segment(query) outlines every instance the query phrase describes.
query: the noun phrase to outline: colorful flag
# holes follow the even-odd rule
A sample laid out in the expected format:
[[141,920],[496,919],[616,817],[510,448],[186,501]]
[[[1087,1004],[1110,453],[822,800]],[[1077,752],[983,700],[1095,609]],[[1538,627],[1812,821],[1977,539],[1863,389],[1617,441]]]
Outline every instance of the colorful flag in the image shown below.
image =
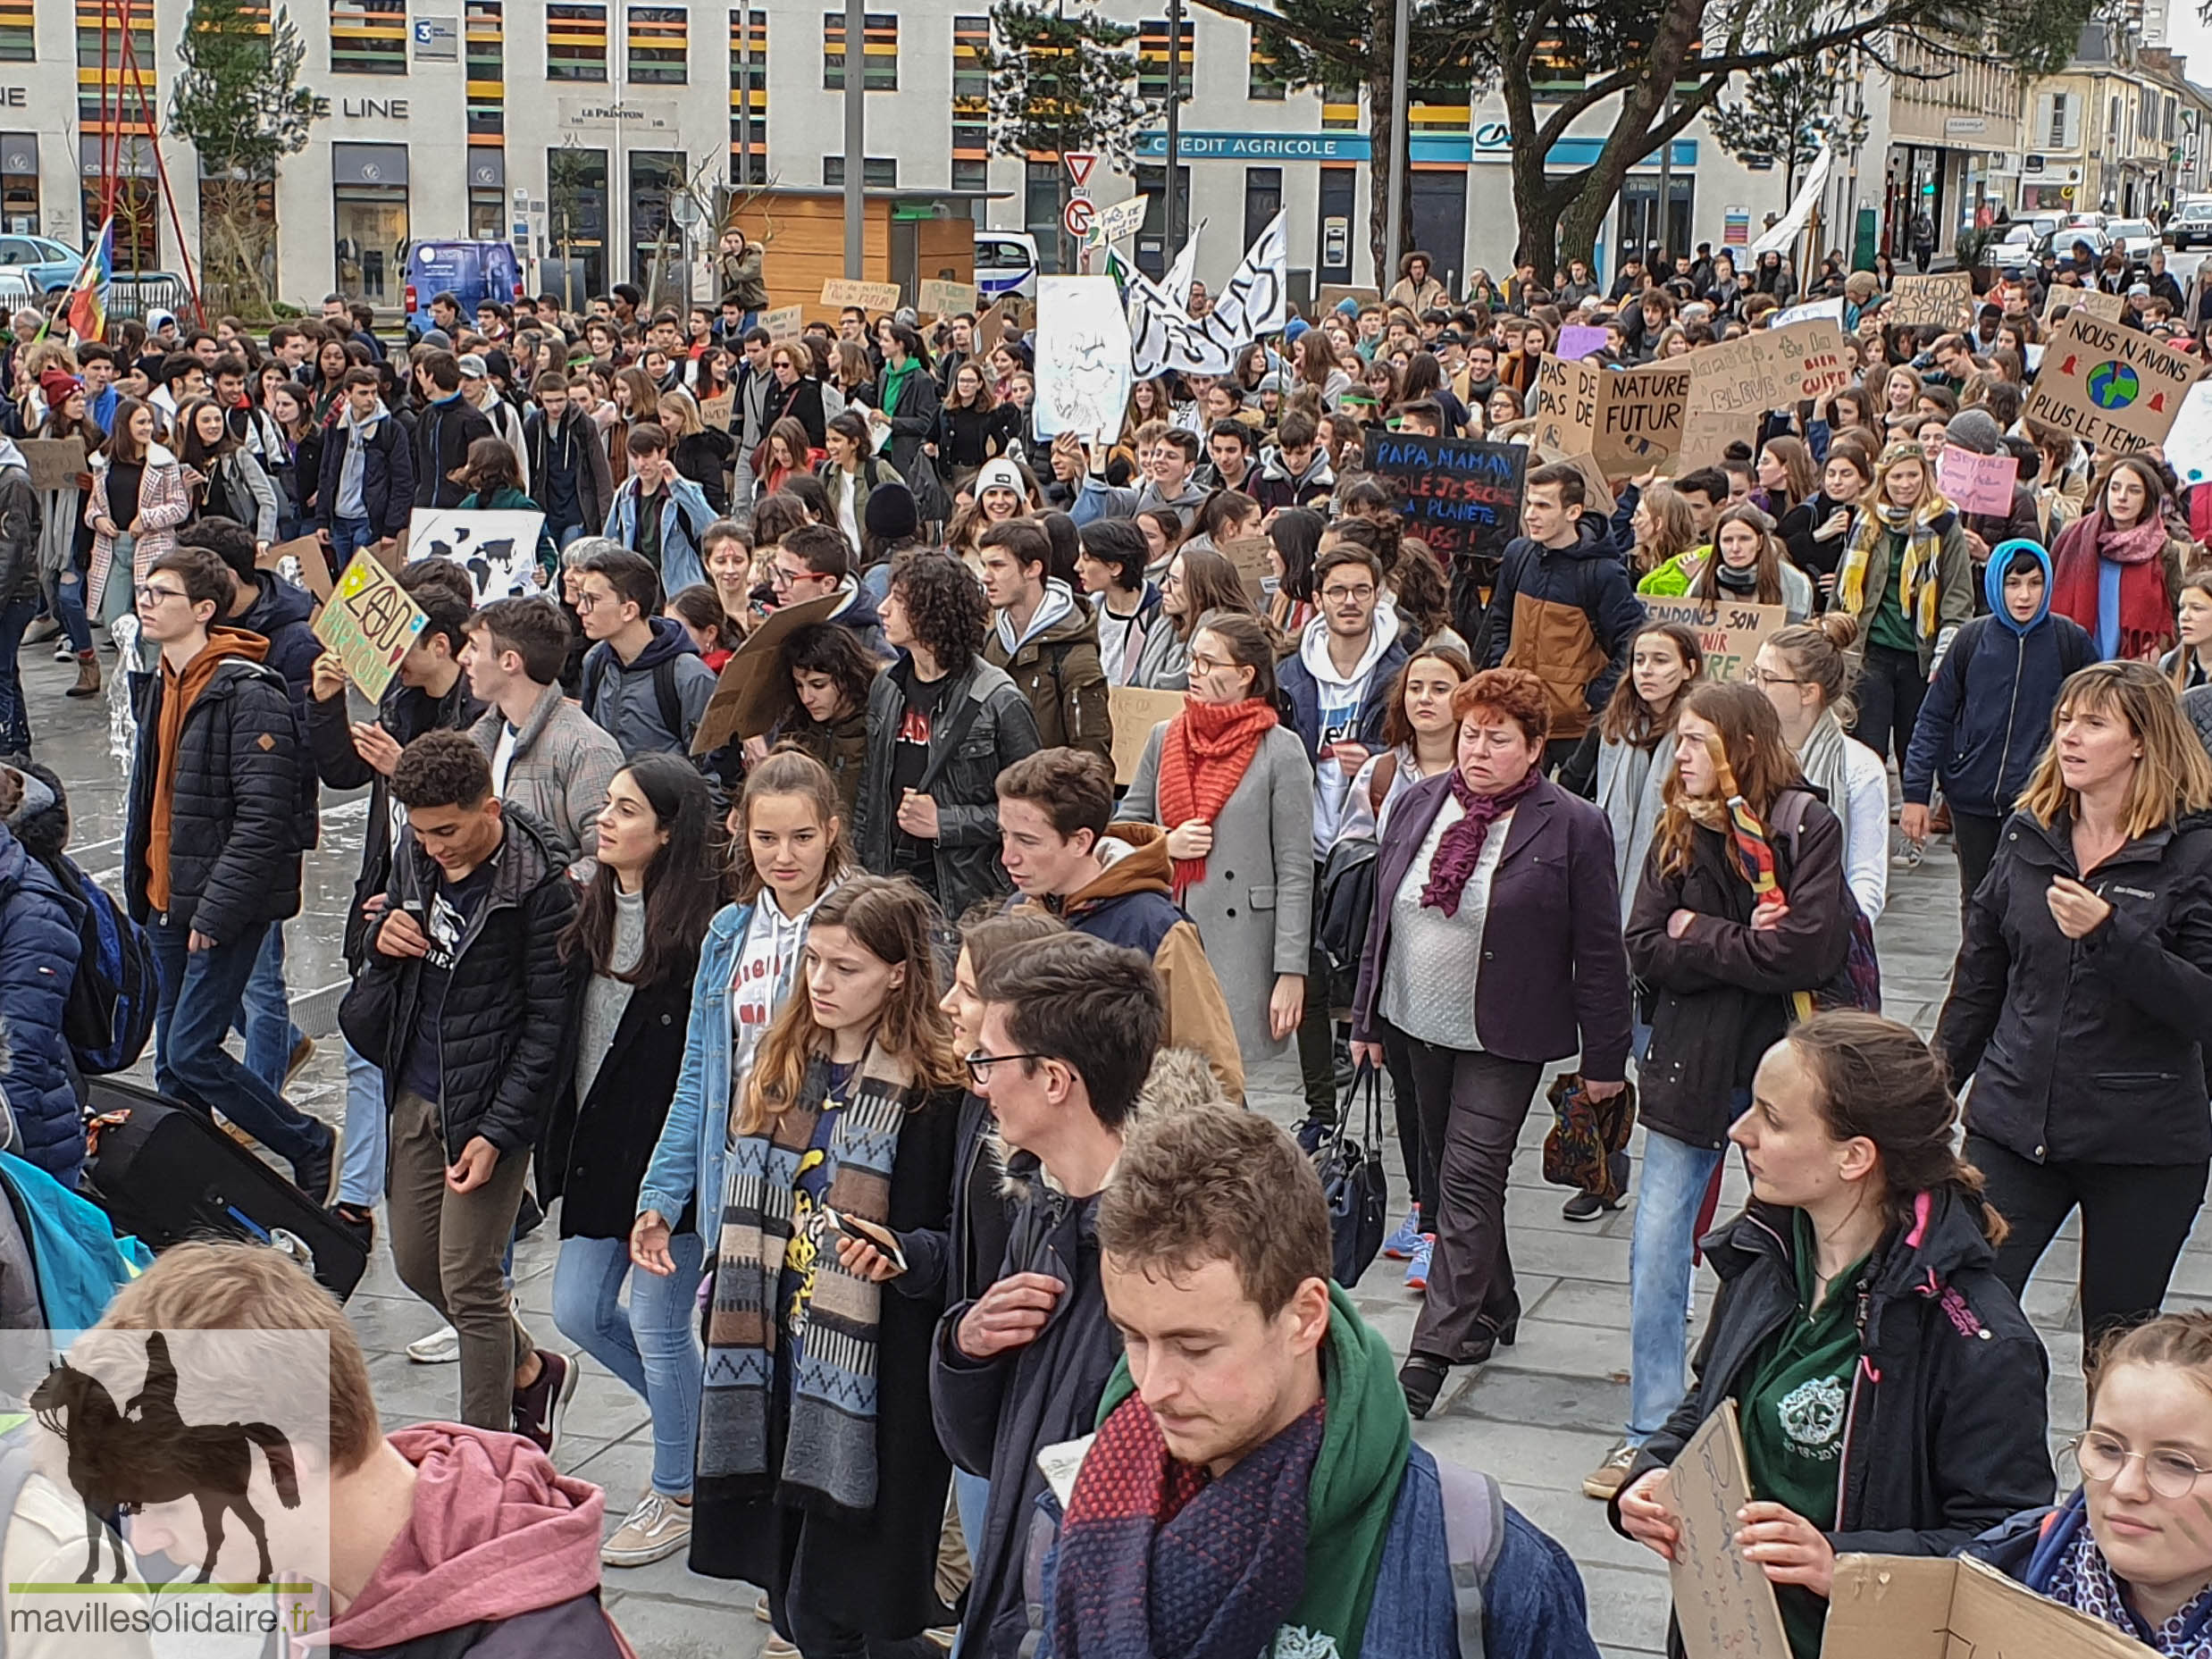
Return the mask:
[[105,223],[69,289],[63,314],[77,343],[96,341],[103,337],[105,319],[105,293],[113,273],[113,222],[112,215]]

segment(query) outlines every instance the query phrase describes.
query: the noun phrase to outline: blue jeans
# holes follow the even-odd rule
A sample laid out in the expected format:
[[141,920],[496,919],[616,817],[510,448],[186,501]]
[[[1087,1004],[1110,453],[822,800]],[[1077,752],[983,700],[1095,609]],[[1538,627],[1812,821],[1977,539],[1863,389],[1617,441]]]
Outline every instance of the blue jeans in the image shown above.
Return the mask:
[[87,579],[73,562],[54,577],[53,593],[54,613],[63,629],[71,648],[80,654],[92,649],[90,625],[85,601]]
[[35,596],[0,603],[0,754],[29,754],[32,742],[26,701],[21,683],[18,655],[22,637],[38,613],[38,602]]
[[952,1491],[957,1514],[972,1560],[979,1555],[984,1541],[984,1529],[987,1515],[990,1485],[988,1476],[976,1475],[956,1466],[952,1471]]
[[282,923],[269,925],[244,993],[236,1026],[245,1038],[245,1064],[273,1093],[282,1093],[292,1052],[303,1036],[289,1017],[284,964],[285,953]]
[[388,1154],[388,1119],[381,1067],[358,1053],[348,1041],[344,1045],[347,1076],[343,1146],[337,1202],[371,1210],[384,1191]]
[[587,532],[586,527],[580,524],[561,527],[552,532],[557,549],[564,549],[575,540],[584,536]]
[[365,517],[355,518],[335,516],[331,520],[331,552],[336,566],[341,571],[355,551],[378,540],[370,520]]
[[[1656,1129],[1648,1129],[1633,1224],[1630,1257],[1631,1416],[1625,1431],[1630,1444],[1640,1445],[1657,1431],[1680,1403],[1687,1390],[1688,1302],[1692,1273],[1696,1220],[1708,1183],[1724,1152],[1691,1146]],[[1731,1101],[1731,1119],[1749,1103],[1747,1090]]]
[[[552,1295],[554,1321],[561,1332],[639,1395],[649,1406],[653,1439],[652,1488],[666,1496],[683,1496],[691,1491],[703,1360],[692,1331],[704,1247],[697,1233],[678,1230],[669,1240],[677,1271],[666,1278],[632,1269],[627,1240],[574,1237],[563,1240],[555,1270]],[[631,1284],[626,1316],[619,1299],[625,1276]]]
[[295,1165],[326,1148],[331,1130],[297,1110],[226,1051],[222,1044],[258,957],[266,924],[256,924],[236,940],[190,952],[187,925],[159,916],[150,930],[161,980],[156,1011],[156,1086],[164,1093],[205,1110],[219,1110],[274,1153]]

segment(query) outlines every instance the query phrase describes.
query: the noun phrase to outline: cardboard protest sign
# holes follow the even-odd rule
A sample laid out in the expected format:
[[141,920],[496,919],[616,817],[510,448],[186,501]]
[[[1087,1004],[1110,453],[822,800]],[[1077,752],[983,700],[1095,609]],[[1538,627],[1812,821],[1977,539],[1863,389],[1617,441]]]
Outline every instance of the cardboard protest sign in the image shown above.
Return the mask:
[[1846,1554],[1837,1560],[1823,1638],[1822,1659],[1950,1659],[1954,1655],[2033,1655],[2035,1659],[2142,1659],[2148,1650],[2127,1634],[2095,1618],[2040,1596],[1986,1563],[1969,1558],[1943,1559]]
[[2188,394],[2203,372],[2201,363],[2162,345],[2141,331],[2102,321],[2076,309],[2052,326],[2047,343],[2042,368],[2028,390],[2024,415],[2071,432],[2088,444],[2122,452],[2138,452],[2163,443],[2174,423]]
[[365,549],[355,553],[312,625],[314,636],[342,662],[348,680],[372,702],[381,700],[406,654],[426,624],[427,616],[381,562]]
[[765,311],[761,314],[760,323],[773,343],[800,337],[803,330],[803,306],[792,305]]
[[57,440],[23,440],[18,444],[28,466],[31,489],[41,491],[74,488],[79,476],[87,471],[86,446],[80,436]]
[[1571,363],[1546,353],[1538,364],[1536,443],[1563,455],[1590,455],[1608,477],[1638,473],[1668,458],[1680,445],[1692,370],[1681,361],[1623,371],[1603,370],[1586,363]]
[[1580,324],[1568,324],[1561,328],[1555,348],[1558,356],[1569,359],[1579,359],[1605,348],[1607,331],[1604,327]]
[[1082,243],[1085,248],[1102,247],[1135,234],[1141,229],[1149,206],[1150,194],[1141,194],[1099,209]]
[[1939,489],[1954,506],[1965,513],[2009,515],[2012,508],[2018,462],[2010,453],[1985,456],[1955,444],[1947,444],[1939,455],[1937,472]]
[[1031,308],[1016,295],[1010,293],[1001,297],[978,315],[974,331],[977,356],[981,356],[1015,333],[1027,327],[1032,314]]
[[1961,272],[1899,275],[1894,281],[1889,300],[1881,314],[1884,323],[1956,329],[1965,325],[1973,298],[1972,272]]
[[824,282],[819,304],[834,307],[857,306],[871,314],[888,312],[897,309],[901,301],[902,290],[898,283],[877,283],[842,279],[830,279]]
[[1274,549],[1273,540],[1263,534],[1236,539],[1218,545],[1217,549],[1236,568],[1246,595],[1258,611],[1266,609],[1264,580],[1273,573],[1269,557]]
[[1519,534],[1519,515],[1529,454],[1525,446],[1392,432],[1370,427],[1365,438],[1365,468],[1391,492],[1406,521],[1405,533],[1423,540],[1447,569],[1462,562],[1481,563],[1485,572],[1494,571],[1508,542]]
[[544,516],[540,512],[417,507],[413,510],[407,549],[408,562],[428,557],[447,557],[460,565],[469,574],[478,607],[500,598],[537,596],[542,591],[538,561],[539,541]]
[[[318,538],[311,534],[271,545],[256,558],[256,568],[281,573],[288,558],[296,562],[301,582],[319,602],[328,602],[333,591],[325,551]],[[390,559],[383,558],[386,569],[392,568]]]
[[1675,1521],[1678,1534],[1670,1574],[1675,1613],[1684,1649],[1691,1659],[1788,1659],[1791,1650],[1781,1623],[1775,1591],[1758,1564],[1745,1561],[1733,1544],[1737,1513],[1752,1497],[1735,1402],[1730,1399],[1705,1421],[1672,1462],[1663,1486],[1664,1500]]
[[729,431],[734,414],[734,392],[731,391],[699,402],[699,411],[703,424],[722,431]]
[[694,733],[691,751],[694,755],[708,754],[733,738],[763,735],[788,699],[785,689],[777,683],[783,642],[795,631],[830,617],[842,597],[834,593],[774,610],[729,658]]
[[1787,607],[1779,604],[1705,600],[1693,598],[1641,595],[1650,622],[1680,622],[1696,630],[1705,653],[1707,677],[1716,681],[1745,680],[1761,646],[1787,624]]
[[977,291],[973,284],[929,279],[917,284],[917,308],[921,313],[943,317],[974,312]]
[[2047,292],[2045,304],[2046,313],[2065,309],[2079,309],[2091,315],[2117,324],[2123,321],[2126,307],[2124,297],[2090,288],[2074,289],[2054,284]]
[[1742,417],[1749,429],[1739,435],[1752,437],[1759,415],[1820,398],[1853,383],[1852,357],[1839,328],[1822,317],[1783,329],[1768,329],[1692,352],[1688,358],[1691,377],[1687,409],[1689,414],[1722,414]]
[[1127,785],[1134,779],[1151,733],[1156,725],[1185,711],[1186,693],[1119,686],[1110,688],[1110,709],[1112,731],[1112,756],[1117,784]]
[[1672,473],[1675,478],[1700,467],[1717,465],[1724,458],[1728,445],[1739,440],[1747,442],[1756,434],[1757,418],[1708,411],[1692,411],[1686,414],[1682,438],[1675,454]]
[[1334,311],[1345,299],[1351,299],[1357,305],[1380,305],[1382,292],[1378,288],[1336,284],[1322,284],[1316,289],[1316,304],[1324,310]]
[[1040,437],[1050,438],[1068,431],[1086,438],[1117,433],[1128,401],[1131,376],[1131,339],[1127,322],[1114,280],[1106,276],[1043,276],[1039,278],[1039,316],[1035,373],[1034,429]]

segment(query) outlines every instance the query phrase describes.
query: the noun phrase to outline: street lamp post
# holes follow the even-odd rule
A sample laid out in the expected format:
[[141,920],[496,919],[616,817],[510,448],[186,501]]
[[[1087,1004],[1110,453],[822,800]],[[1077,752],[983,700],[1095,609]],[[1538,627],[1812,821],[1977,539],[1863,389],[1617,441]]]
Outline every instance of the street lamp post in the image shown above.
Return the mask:
[[1182,0],[1168,0],[1169,62],[1165,112],[1166,151],[1164,195],[1166,235],[1171,262],[1182,241],[1178,216],[1179,192],[1180,72],[1180,38],[1183,17]]
[[850,281],[864,280],[865,221],[865,15],[863,0],[848,0],[845,8],[845,69],[843,96],[844,138],[846,155],[844,176],[844,274]]
[[1403,214],[1406,181],[1406,167],[1410,143],[1407,127],[1409,113],[1409,75],[1410,0],[1395,0],[1393,29],[1391,91],[1392,110],[1391,120],[1392,147],[1387,174],[1389,197],[1386,210],[1386,269],[1376,273],[1376,287],[1387,294],[1404,238]]

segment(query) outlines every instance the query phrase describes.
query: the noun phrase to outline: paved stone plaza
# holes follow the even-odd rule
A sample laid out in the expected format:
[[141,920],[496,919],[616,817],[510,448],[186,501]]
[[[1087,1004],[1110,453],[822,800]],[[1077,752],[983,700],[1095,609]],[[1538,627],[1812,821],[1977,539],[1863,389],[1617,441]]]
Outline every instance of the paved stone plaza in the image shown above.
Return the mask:
[[[1524,1135],[1508,1212],[1525,1311],[1516,1345],[1478,1370],[1454,1372],[1431,1418],[1415,1432],[1437,1454],[1495,1472],[1515,1504],[1565,1546],[1583,1572],[1596,1638],[1610,1655],[1663,1651],[1668,1604],[1663,1563],[1606,1527],[1602,1506],[1581,1496],[1579,1483],[1611,1445],[1627,1410],[1627,1269],[1631,1208],[1584,1226],[1560,1218],[1563,1193],[1541,1184],[1538,1151],[1546,1125],[1539,1105]],[[335,1121],[341,1115],[342,1069],[331,1024],[343,969],[337,943],[357,862],[363,801],[324,793],[324,842],[307,860],[306,913],[288,926],[289,975],[301,1023],[322,1041],[297,1097],[304,1107]],[[76,826],[71,850],[88,871],[112,883],[120,857],[122,765],[110,755],[108,705],[63,700],[74,671],[53,662],[50,647],[25,647],[22,655],[38,758],[60,771],[70,787]],[[647,1569],[607,1571],[607,1598],[636,1649],[658,1659],[752,1659],[767,1629],[752,1618],[753,1589],[691,1576],[677,1558]],[[1917,869],[1893,868],[1889,907],[1878,929],[1888,1011],[1929,1031],[1939,1010],[1957,935],[1955,865],[1940,842]],[[402,1350],[437,1321],[400,1286],[381,1240],[371,1272],[350,1304],[388,1424],[449,1414],[457,1403],[457,1369],[410,1364]],[[609,1531],[641,1491],[651,1457],[645,1409],[626,1389],[587,1361],[558,1462],[607,1488]],[[2026,1302],[2052,1353],[2051,1426],[2055,1441],[2079,1429],[2084,1407],[2070,1288],[2076,1254],[2071,1226],[2049,1253]],[[557,1240],[549,1226],[517,1248],[515,1274],[525,1318],[548,1343],[557,1339],[549,1311]],[[1417,1299],[1399,1287],[1402,1267],[1378,1260],[1355,1299],[1402,1353],[1413,1322]],[[2212,1249],[2195,1240],[2182,1260],[2170,1305],[2212,1306]],[[1723,1206],[1740,1202],[1744,1178],[1731,1168]],[[1298,1115],[1293,1102],[1261,1102],[1286,1124]],[[1700,1274],[1701,1311],[1714,1281]]]

